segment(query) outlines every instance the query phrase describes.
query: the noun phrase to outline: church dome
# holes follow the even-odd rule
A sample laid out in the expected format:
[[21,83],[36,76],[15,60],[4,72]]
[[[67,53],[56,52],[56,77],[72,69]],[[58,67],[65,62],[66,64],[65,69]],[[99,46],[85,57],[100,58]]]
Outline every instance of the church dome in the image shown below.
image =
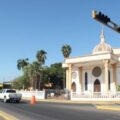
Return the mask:
[[97,54],[106,53],[112,53],[113,51],[111,46],[105,42],[105,39],[103,29],[100,36],[100,38],[101,40],[99,44],[95,46],[93,50],[93,54]]

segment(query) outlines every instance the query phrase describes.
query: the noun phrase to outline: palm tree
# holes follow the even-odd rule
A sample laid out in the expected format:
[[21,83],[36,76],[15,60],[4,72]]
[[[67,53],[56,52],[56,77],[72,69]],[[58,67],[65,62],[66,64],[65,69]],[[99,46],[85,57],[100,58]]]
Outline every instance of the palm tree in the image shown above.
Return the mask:
[[72,49],[70,45],[66,44],[64,45],[63,45],[61,50],[64,57],[64,58],[68,58],[70,56]]
[[36,55],[36,57],[38,61],[41,65],[45,64],[45,61],[47,52],[46,52],[43,50],[39,50]]
[[[28,58],[24,59],[21,59],[17,60],[17,66],[18,70],[21,70],[21,68],[24,73],[24,77],[25,77],[27,81],[29,81],[28,77],[25,71],[26,71],[26,67],[29,65]],[[23,90],[24,88],[24,83],[23,85]]]
[[33,87],[33,83],[32,74],[32,69],[31,64],[28,64],[28,65],[24,67],[23,72],[24,72],[24,76],[25,76],[27,80],[28,78],[30,86]]
[[40,64],[36,61],[34,62],[31,64],[30,64],[26,67],[24,68],[28,68],[26,70],[27,72],[25,73],[27,73],[30,80],[31,86],[34,88],[32,89],[37,89],[37,87],[39,83],[38,84],[39,80],[40,76],[39,78],[41,70],[40,68]]
[[[46,64],[45,63],[46,57],[47,52],[43,50],[39,50],[36,55],[37,60],[41,66],[42,69],[42,65]],[[41,70],[40,75],[39,83],[39,87],[40,87],[42,82],[43,76],[43,70]]]
[[34,61],[31,65],[31,75],[33,79],[33,88],[35,89],[39,87],[40,75],[42,69],[41,68],[40,64],[36,61]]
[[18,70],[22,70],[21,69],[23,70],[25,66],[26,66],[29,64],[28,60],[30,59],[27,58],[25,59],[21,59],[17,60],[17,66]]
[[[72,49],[70,45],[66,44],[64,45],[63,45],[61,50],[64,57],[64,58],[68,58],[70,56]],[[65,88],[66,84],[66,77],[65,73],[66,69],[62,70],[64,71],[63,74],[63,88]]]

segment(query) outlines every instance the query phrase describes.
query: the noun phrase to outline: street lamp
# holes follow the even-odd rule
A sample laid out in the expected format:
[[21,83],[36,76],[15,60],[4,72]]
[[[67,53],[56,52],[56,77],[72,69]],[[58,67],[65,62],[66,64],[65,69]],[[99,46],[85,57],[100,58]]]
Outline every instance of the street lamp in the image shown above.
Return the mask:
[[94,10],[92,12],[92,18],[101,23],[112,29],[117,32],[120,33],[120,26],[115,23],[112,21],[111,20],[108,16],[104,15],[102,12],[98,12]]

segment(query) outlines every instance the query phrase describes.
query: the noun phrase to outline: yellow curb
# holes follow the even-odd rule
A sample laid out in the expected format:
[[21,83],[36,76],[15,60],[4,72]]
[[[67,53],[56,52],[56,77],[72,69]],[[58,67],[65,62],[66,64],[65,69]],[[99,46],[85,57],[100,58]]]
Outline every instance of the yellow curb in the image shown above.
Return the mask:
[[109,110],[116,111],[120,111],[120,108],[113,107],[109,106],[96,106],[97,109],[102,110]]
[[15,117],[8,114],[2,111],[0,111],[0,116],[2,117],[6,120],[20,120],[16,118]]

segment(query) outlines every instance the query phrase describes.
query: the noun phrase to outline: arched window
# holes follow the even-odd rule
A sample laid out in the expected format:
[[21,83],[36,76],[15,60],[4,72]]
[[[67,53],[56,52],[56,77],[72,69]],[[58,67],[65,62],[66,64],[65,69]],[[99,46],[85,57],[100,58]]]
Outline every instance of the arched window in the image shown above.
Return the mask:
[[110,71],[108,71],[108,88],[110,91],[110,80],[111,82],[110,75]]
[[85,90],[88,90],[88,75],[86,71],[85,74]]

